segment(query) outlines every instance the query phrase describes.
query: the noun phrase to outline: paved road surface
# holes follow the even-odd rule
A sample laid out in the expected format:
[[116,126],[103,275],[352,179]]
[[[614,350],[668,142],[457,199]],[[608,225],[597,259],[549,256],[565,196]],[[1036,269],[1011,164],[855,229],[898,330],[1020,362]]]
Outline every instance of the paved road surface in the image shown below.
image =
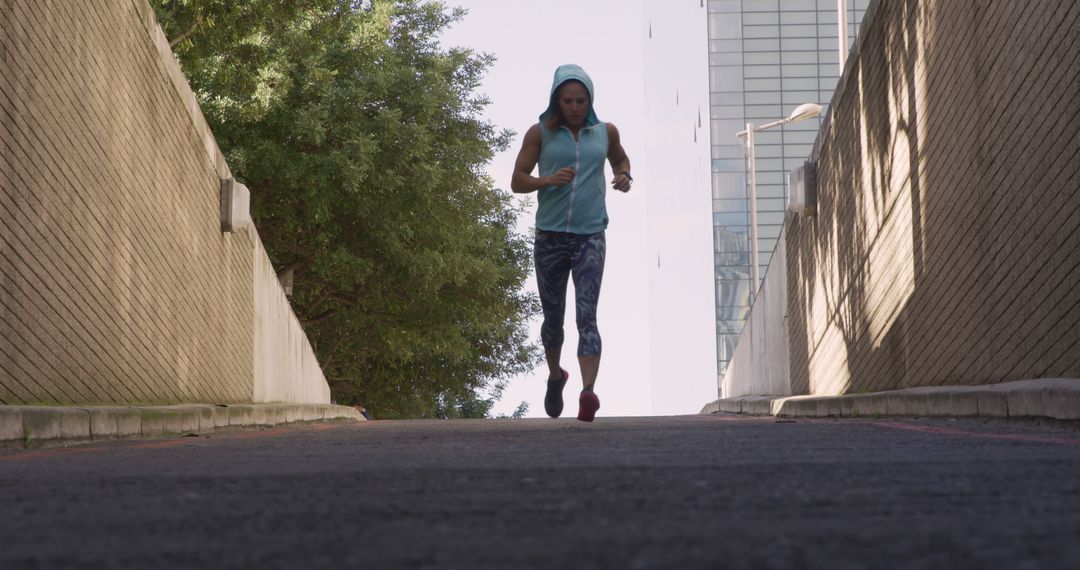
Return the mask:
[[965,421],[804,421],[779,423],[772,418],[690,417],[599,420],[590,426],[570,419],[437,422],[377,422],[298,427],[166,440],[99,443],[61,449],[0,451],[0,568],[585,568],[635,569],[640,568],[1080,568],[1080,432],[1027,425]]

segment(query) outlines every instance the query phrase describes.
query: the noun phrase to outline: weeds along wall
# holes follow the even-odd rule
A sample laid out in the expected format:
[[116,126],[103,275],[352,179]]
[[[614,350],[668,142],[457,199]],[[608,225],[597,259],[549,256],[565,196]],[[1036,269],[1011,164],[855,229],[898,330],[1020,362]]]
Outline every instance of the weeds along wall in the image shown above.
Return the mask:
[[787,325],[792,393],[833,394],[946,384],[979,384],[1038,377],[1080,377],[1080,40],[1080,3],[1039,0],[1028,2],[976,2],[945,0],[879,0],[869,8],[811,158],[817,161],[818,215],[789,216],[785,230],[787,250]]
[[[301,401],[329,401],[322,375],[276,281],[268,297],[281,317],[256,325],[256,261],[265,256],[252,227],[232,233],[221,230],[220,187],[230,173],[145,0],[99,0],[88,2],[9,0],[0,5],[0,404],[235,402],[287,400],[294,392]],[[255,362],[267,351],[281,353],[269,340],[256,344],[256,335],[282,337],[305,360],[307,389],[260,387]]]

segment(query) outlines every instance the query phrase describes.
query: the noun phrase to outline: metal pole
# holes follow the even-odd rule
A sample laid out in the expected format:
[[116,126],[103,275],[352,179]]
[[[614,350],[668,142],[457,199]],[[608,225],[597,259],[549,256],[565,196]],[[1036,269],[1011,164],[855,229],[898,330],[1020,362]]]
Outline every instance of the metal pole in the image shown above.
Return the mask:
[[749,186],[750,190],[749,202],[750,214],[750,241],[752,257],[751,261],[752,265],[751,272],[753,283],[751,291],[753,296],[756,297],[760,282],[759,275],[759,259],[758,236],[756,183],[756,173],[754,139],[754,127],[753,123],[746,123]]
[[847,39],[847,30],[848,26],[847,13],[847,0],[837,0],[838,20],[839,56],[839,70],[838,75],[842,75],[845,67],[848,46]]

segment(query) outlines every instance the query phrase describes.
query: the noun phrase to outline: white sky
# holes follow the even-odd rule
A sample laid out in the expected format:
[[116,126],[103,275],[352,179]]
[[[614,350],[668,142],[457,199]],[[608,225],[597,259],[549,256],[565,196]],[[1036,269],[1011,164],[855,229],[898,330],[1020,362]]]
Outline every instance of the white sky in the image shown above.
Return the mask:
[[[480,90],[493,99],[484,116],[497,126],[517,132],[511,149],[495,157],[488,170],[498,187],[508,192],[513,165],[523,135],[546,106],[553,73],[558,64],[577,63],[589,73],[595,84],[595,108],[601,120],[617,124],[634,169],[635,185],[629,194],[608,191],[610,224],[607,232],[608,254],[597,320],[605,346],[596,391],[603,403],[598,416],[651,415],[655,413],[695,413],[716,395],[715,346],[711,281],[712,251],[708,189],[695,205],[693,259],[694,293],[650,291],[650,278],[656,288],[657,246],[650,243],[650,220],[646,217],[649,194],[646,149],[648,138],[659,134],[646,132],[648,121],[643,56],[649,25],[642,0],[447,0],[447,5],[468,8],[466,19],[442,35],[442,45],[469,47],[498,57]],[[533,373],[513,380],[494,412],[510,414],[521,400],[530,403],[529,417],[544,417],[543,400],[547,370],[543,365]],[[687,343],[676,330],[653,330],[650,296],[660,293],[693,303],[682,321],[693,322],[694,331],[681,330],[684,339],[688,333],[697,341]],[[701,34],[701,57],[671,60],[671,66],[693,66],[683,70],[702,79],[692,99],[705,101],[702,172],[692,176],[707,185],[708,110],[704,14],[689,34]],[[577,336],[574,324],[572,282],[569,288],[563,365],[572,375],[564,395],[567,401],[563,417],[576,416],[580,376],[576,361]],[[663,388],[669,377],[685,383],[684,389],[674,380],[669,389],[685,396],[654,406],[654,388]],[[521,219],[520,232],[528,231],[535,218],[535,193],[517,199],[529,201],[532,207]],[[662,369],[653,370],[652,354],[680,354],[679,363],[666,358]],[[680,322],[680,315],[668,314],[656,321],[669,328]],[[532,339],[539,339],[539,318],[532,325]],[[536,291],[534,277],[529,277],[528,290]],[[666,337],[679,346],[662,346]],[[698,9],[699,2],[683,2]],[[571,19],[582,25],[568,25]]]

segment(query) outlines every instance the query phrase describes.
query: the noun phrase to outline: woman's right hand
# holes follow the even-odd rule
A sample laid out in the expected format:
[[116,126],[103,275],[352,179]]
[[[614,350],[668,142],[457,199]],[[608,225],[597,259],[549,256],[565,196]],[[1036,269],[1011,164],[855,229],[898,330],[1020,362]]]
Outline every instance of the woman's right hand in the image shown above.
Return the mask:
[[547,185],[562,186],[570,183],[576,174],[576,170],[572,167],[564,167],[553,174],[553,175],[546,177]]

